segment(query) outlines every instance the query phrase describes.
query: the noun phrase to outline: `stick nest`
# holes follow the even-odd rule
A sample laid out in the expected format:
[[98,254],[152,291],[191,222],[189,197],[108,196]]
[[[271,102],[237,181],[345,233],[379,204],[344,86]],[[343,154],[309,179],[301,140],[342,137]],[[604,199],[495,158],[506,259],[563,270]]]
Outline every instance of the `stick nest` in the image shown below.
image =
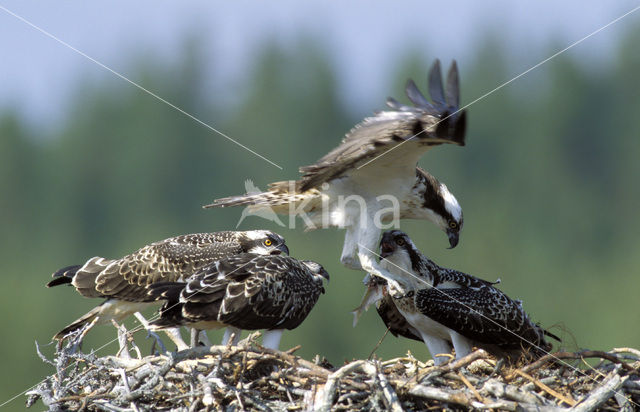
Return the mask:
[[[255,344],[255,333],[238,346],[199,347],[185,351],[142,357],[136,347],[134,358],[125,349],[120,357],[112,356],[99,357],[81,352],[72,343],[58,349],[53,360],[42,359],[55,367],[57,371],[27,393],[27,407],[40,400],[51,410],[122,411],[174,410],[181,411],[208,410],[322,411],[417,410],[457,410],[558,411],[573,407],[578,411],[640,409],[640,350],[625,348],[608,351],[558,352],[517,368],[502,365],[480,349],[463,358],[437,367],[432,361],[422,362],[409,353],[404,357],[388,360],[356,360],[337,368],[318,358],[310,362],[292,354],[298,347],[285,352],[266,349]],[[597,360],[595,366],[585,362],[589,358]]]

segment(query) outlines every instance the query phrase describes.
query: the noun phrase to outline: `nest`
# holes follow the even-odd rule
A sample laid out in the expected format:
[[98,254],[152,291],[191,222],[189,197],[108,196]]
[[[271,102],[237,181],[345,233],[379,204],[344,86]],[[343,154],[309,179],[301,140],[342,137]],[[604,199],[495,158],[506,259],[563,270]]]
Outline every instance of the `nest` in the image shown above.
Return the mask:
[[[324,411],[415,410],[456,410],[487,409],[513,411],[553,411],[571,408],[581,411],[604,410],[634,410],[640,407],[640,350],[625,348],[608,351],[558,352],[517,368],[503,365],[480,349],[463,358],[435,367],[433,361],[423,362],[410,355],[390,360],[356,360],[337,368],[318,357],[312,362],[293,355],[299,347],[283,352],[266,349],[256,345],[254,334],[237,346],[212,346],[143,357],[132,341],[134,357],[126,350],[119,356],[99,357],[77,351],[77,345],[69,344],[58,349],[53,360],[42,358],[56,368],[56,372],[27,393],[27,406],[31,406],[39,399],[51,410],[126,411],[173,410],[183,411],[206,410]],[[589,358],[597,360],[593,366],[585,362]]]

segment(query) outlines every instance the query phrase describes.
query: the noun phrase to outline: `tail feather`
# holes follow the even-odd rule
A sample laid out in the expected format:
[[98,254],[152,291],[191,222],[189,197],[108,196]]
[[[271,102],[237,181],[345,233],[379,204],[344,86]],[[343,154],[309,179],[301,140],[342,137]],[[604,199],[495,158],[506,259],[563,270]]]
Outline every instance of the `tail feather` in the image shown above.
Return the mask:
[[93,322],[100,314],[102,304],[88,312],[84,315],[65,327],[54,335],[53,339],[58,340],[63,340],[67,335],[80,329],[84,327],[88,324]]
[[81,265],[72,265],[60,269],[52,275],[53,279],[45,285],[48,287],[52,287],[65,284],[70,284],[80,268],[81,268]]
[[213,203],[203,206],[204,208],[225,207],[239,206],[243,206],[259,204],[264,203],[265,199],[268,199],[269,192],[265,192],[258,194],[244,195],[232,196],[223,198],[215,199]]
[[264,192],[233,196],[217,199],[211,204],[205,205],[204,208],[240,206],[248,206],[251,210],[256,211],[262,208],[267,208],[278,214],[290,214],[292,210],[298,210],[297,206],[299,202],[306,202],[304,206],[306,212],[310,211],[317,206],[321,194],[315,189],[300,191],[299,182],[293,181],[272,182],[269,186],[269,190]]

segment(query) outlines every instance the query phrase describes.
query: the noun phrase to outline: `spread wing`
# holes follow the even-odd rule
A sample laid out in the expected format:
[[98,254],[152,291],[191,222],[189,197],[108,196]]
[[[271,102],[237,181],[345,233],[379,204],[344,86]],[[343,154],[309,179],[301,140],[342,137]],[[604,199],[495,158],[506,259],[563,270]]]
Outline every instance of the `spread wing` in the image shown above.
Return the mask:
[[219,259],[241,252],[240,244],[232,239],[228,232],[192,234],[167,239],[144,247],[134,253],[112,262],[98,274],[95,280],[95,289],[102,295],[124,300],[139,301],[149,300],[146,290],[148,285],[158,282],[170,282],[182,280],[191,275],[204,266]]
[[246,330],[262,329],[292,329],[298,326],[307,316],[324,290],[321,284],[316,283],[306,267],[296,260],[286,256],[262,256],[246,254],[233,257],[209,266],[191,279],[182,293],[180,301],[184,303],[183,316],[191,321],[205,321],[216,320]]
[[515,348],[530,347],[532,343],[538,346],[544,346],[542,330],[530,320],[519,302],[514,301],[497,289],[489,286],[484,286],[477,288],[464,288],[442,289],[434,288],[419,290],[416,295],[415,302],[420,312],[432,319],[454,330],[464,336],[480,343],[493,344],[503,347],[511,347]]
[[[391,98],[386,102],[392,110],[380,112],[364,120],[350,131],[339,146],[319,160],[316,164],[300,168],[303,175],[299,183],[300,192],[319,186],[323,183],[354,172],[357,168],[363,166],[358,172],[375,174],[378,169],[393,168],[396,174],[406,175],[409,179],[415,179],[415,166],[420,157],[433,146],[445,143],[464,145],[466,117],[464,110],[459,112],[459,77],[455,60],[449,69],[446,91],[441,80],[440,64],[437,59],[429,73],[429,91],[432,101],[428,102],[411,79],[407,82],[406,93],[414,106],[403,105]],[[375,162],[366,163],[380,156]]]

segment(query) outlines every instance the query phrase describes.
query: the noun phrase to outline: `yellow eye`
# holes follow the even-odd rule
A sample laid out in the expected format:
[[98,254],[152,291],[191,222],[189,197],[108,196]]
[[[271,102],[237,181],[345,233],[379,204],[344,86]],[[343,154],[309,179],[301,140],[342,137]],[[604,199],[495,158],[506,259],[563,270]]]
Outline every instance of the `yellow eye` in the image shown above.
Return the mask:
[[449,228],[454,229],[456,229],[458,225],[457,224],[455,221],[450,221],[449,224]]
[[399,237],[396,241],[397,245],[400,246],[404,246],[405,244],[405,243],[404,239],[400,238]]
[[266,239],[264,242],[264,245],[269,246],[273,245],[272,244],[272,241],[270,239]]

